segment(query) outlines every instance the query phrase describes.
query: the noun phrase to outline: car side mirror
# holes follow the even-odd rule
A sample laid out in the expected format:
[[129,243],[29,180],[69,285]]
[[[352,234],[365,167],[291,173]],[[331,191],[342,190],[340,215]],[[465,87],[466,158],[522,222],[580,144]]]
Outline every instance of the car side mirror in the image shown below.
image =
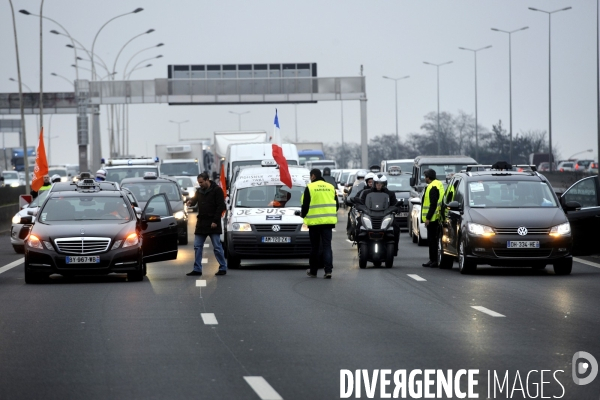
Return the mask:
[[146,214],[142,216],[142,220],[148,222],[159,222],[161,221],[161,217],[158,215],[150,214]]
[[416,184],[416,179],[413,177],[411,177],[410,180],[410,186],[415,186]]
[[28,224],[32,224],[33,218],[32,216],[22,216],[20,220],[20,224],[24,225]]
[[421,202],[420,198],[411,198],[410,201],[411,204],[416,205],[420,205],[421,203]]
[[565,203],[564,202],[563,209],[566,211],[575,211],[581,209],[581,205],[579,202],[575,201],[569,201]]
[[451,201],[451,202],[447,204],[447,208],[452,211],[460,211],[461,207],[460,208],[460,203],[457,201]]
[[140,215],[140,217],[142,212],[141,208],[137,207],[139,206],[134,206],[133,208],[136,215]]
[[38,211],[37,207],[36,209],[31,210],[27,210],[27,215],[30,216],[36,216]]
[[189,197],[189,192],[187,191],[182,191],[182,195],[187,197],[188,195]]

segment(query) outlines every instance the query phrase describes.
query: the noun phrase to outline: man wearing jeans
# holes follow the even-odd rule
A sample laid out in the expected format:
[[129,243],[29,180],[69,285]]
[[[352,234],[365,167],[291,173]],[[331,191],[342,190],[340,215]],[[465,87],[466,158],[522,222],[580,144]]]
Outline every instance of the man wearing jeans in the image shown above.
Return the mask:
[[195,260],[193,270],[186,275],[191,276],[202,276],[202,264],[203,248],[207,237],[209,236],[212,242],[214,254],[219,264],[219,269],[216,275],[226,275],[227,267],[223,249],[220,240],[220,235],[222,231],[221,222],[221,218],[222,214],[226,209],[223,190],[214,182],[209,180],[208,173],[204,172],[198,175],[197,179],[200,186],[197,190],[193,198],[187,202],[187,207],[194,207],[197,203],[198,207],[198,211],[194,242]]
[[[302,197],[302,206],[300,215],[304,218],[304,223],[309,227],[309,235],[311,243],[310,267],[307,271],[307,275],[314,279],[321,264],[323,265],[325,272],[324,278],[331,279],[332,273],[332,250],[331,246],[332,236],[332,230],[337,222],[337,215],[338,205],[336,193],[334,186],[326,182],[323,178],[320,169],[311,169],[310,174],[311,182],[307,186]],[[320,253],[322,249],[322,257]]]

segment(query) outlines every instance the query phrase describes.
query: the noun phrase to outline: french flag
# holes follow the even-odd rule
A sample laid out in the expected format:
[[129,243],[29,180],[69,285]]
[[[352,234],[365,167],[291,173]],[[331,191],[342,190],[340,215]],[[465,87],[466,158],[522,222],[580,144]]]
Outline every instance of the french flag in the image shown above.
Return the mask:
[[291,176],[289,172],[288,164],[283,154],[282,143],[280,131],[280,127],[277,113],[277,109],[274,121],[274,131],[272,139],[272,154],[274,159],[279,166],[280,174],[280,181],[290,188],[292,187],[292,181]]

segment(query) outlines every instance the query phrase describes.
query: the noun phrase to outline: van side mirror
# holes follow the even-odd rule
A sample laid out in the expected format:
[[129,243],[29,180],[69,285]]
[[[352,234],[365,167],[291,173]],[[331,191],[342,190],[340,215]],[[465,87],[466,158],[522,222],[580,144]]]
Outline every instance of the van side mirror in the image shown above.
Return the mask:
[[566,211],[575,211],[581,209],[581,205],[579,202],[575,201],[569,201],[563,204],[563,209]]
[[411,177],[410,180],[410,186],[415,186],[416,182],[416,181],[415,177]]
[[36,216],[37,214],[38,210],[36,207],[35,209],[29,210],[27,210],[27,215],[30,216]]
[[451,202],[447,204],[447,208],[452,211],[460,211],[460,203],[457,201],[451,201]]
[[20,219],[20,224],[24,225],[29,224],[31,224],[33,220],[33,217],[31,216],[22,216]]

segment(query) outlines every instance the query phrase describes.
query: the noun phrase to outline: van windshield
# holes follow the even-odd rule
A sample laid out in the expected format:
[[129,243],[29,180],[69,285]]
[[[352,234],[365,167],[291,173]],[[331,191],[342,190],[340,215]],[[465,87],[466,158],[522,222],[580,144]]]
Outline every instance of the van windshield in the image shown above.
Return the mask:
[[459,172],[462,170],[466,170],[468,164],[423,164],[420,168],[421,175],[420,180],[424,181],[425,178],[424,173],[425,170],[430,169],[435,170],[437,179],[442,181],[447,178],[451,178],[454,174]]
[[160,175],[183,176],[192,176],[196,177],[200,173],[198,165],[196,162],[178,162],[174,163],[165,163],[161,164],[160,169]]
[[236,194],[235,207],[256,208],[278,208],[301,207],[300,200],[305,188],[296,186],[292,187],[291,189],[284,185],[270,185],[266,186],[259,186],[239,189]]

